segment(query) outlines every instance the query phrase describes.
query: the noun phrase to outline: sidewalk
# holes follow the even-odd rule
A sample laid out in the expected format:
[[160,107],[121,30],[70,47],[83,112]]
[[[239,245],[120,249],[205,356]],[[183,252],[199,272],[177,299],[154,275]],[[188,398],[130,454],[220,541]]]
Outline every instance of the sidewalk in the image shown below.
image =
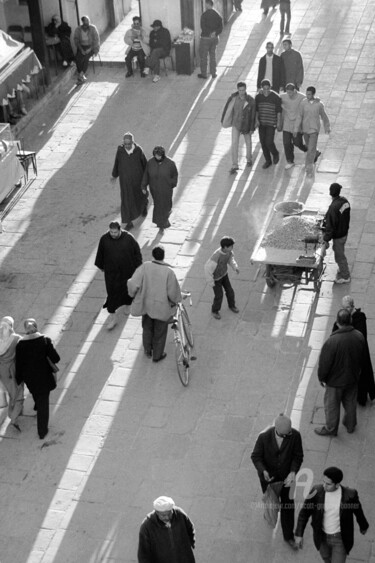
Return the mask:
[[[305,451],[304,467],[314,472],[314,481],[320,481],[323,468],[334,463],[344,469],[344,484],[357,488],[371,527],[366,537],[355,531],[355,545],[347,562],[375,562],[374,531],[374,406],[359,410],[358,430],[350,436],[340,427],[337,439],[317,437],[312,429],[323,420],[323,393],[316,378],[316,364],[321,346],[329,334],[343,295],[350,292],[368,317],[370,349],[374,350],[375,318],[374,160],[371,152],[375,113],[374,58],[374,12],[366,0],[331,2],[302,0],[292,3],[293,45],[303,53],[306,69],[305,86],[314,83],[332,121],[332,134],[318,139],[323,155],[313,180],[304,178],[302,153],[296,155],[296,167],[284,172],[285,159],[265,172],[257,135],[253,136],[254,166],[246,169],[244,151],[239,174],[230,177],[230,131],[220,129],[220,115],[225,102],[239,80],[246,80],[253,95],[259,57],[267,40],[278,41],[279,11],[262,20],[258,4],[244,0],[242,13],[234,16],[223,33],[217,80],[203,82],[192,76],[169,74],[156,84],[137,75],[126,81],[123,68],[96,65],[96,71],[80,89],[68,83],[58,98],[25,130],[25,145],[38,149],[38,178],[5,220],[0,238],[0,310],[15,317],[18,332],[25,317],[35,316],[41,329],[54,338],[62,360],[58,389],[51,394],[51,426],[46,440],[38,440],[31,399],[27,399],[19,435],[4,423],[1,429],[1,563],[135,562],[139,525],[158,495],[167,494],[191,516],[197,531],[196,561],[200,563],[277,563],[293,561],[320,562],[308,525],[303,552],[291,553],[278,528],[273,535],[262,518],[260,486],[250,456],[257,434],[285,409],[302,433]],[[177,163],[181,177],[174,198],[172,226],[160,239],[150,215],[133,230],[147,261],[154,245],[161,240],[182,284],[194,295],[191,315],[197,342],[197,357],[187,390],[177,378],[171,334],[166,349],[168,357],[161,365],[149,363],[142,353],[140,319],[126,317],[111,333],[105,329],[107,314],[101,308],[105,298],[103,275],[93,267],[97,244],[111,219],[119,215],[119,190],[108,185],[116,150],[125,131],[131,130],[149,157],[155,144],[163,144]],[[257,266],[248,261],[268,212],[281,199],[297,199],[312,207],[326,208],[329,204],[328,185],[335,180],[341,183],[353,209],[348,245],[352,280],[350,287],[334,287],[335,266],[330,252],[320,296],[301,288],[269,291]],[[210,316],[212,289],[206,286],[202,267],[224,234],[233,235],[241,275],[231,274],[240,314],[234,315],[224,306],[220,323]],[[282,149],[280,134],[276,144]]]

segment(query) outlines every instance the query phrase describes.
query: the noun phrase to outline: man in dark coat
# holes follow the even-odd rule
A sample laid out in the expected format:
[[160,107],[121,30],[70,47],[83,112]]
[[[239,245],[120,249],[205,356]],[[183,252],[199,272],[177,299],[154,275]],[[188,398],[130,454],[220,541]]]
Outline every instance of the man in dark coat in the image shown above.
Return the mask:
[[294,540],[294,501],[291,487],[295,481],[295,477],[301,466],[304,457],[301,436],[298,430],[293,429],[290,418],[281,413],[276,419],[274,425],[259,434],[252,453],[251,458],[257,470],[263,494],[269,484],[281,482],[282,486],[279,495],[281,505],[280,509],[281,523],[284,539],[290,546],[294,550],[298,549]]
[[325,562],[335,561],[344,563],[354,543],[354,527],[353,516],[355,516],[362,535],[367,532],[369,525],[366,519],[356,490],[345,487],[340,484],[343,478],[343,473],[338,467],[329,467],[323,473],[323,484],[315,485],[305,500],[299,515],[295,532],[295,542],[302,549],[302,538],[308,521],[310,517],[313,530],[314,545]]
[[240,81],[237,85],[237,92],[233,93],[228,99],[224,108],[221,120],[223,127],[232,127],[232,144],[231,148],[232,156],[232,167],[229,174],[233,174],[239,169],[238,162],[238,152],[240,135],[243,134],[246,145],[246,150],[247,166],[252,167],[252,141],[251,136],[255,129],[255,100],[246,91],[246,84]]
[[318,374],[319,381],[325,389],[324,405],[326,420],[325,426],[314,429],[315,433],[322,436],[337,436],[340,417],[340,404],[343,404],[345,414],[343,423],[349,433],[353,433],[357,423],[356,412],[356,404],[358,383],[363,366],[365,350],[365,340],[362,334],[352,326],[350,312],[344,308],[338,312],[336,321],[338,328],[327,340],[323,345],[319,359]]
[[18,385],[24,382],[32,395],[35,403],[35,408],[37,412],[37,428],[40,439],[42,439],[48,434],[49,410],[49,397],[50,391],[56,388],[56,383],[51,363],[55,364],[60,361],[60,357],[53,345],[50,338],[38,332],[37,324],[35,319],[30,318],[25,320],[24,324],[26,335],[17,343],[16,350],[16,380]]
[[71,32],[71,27],[65,21],[61,21],[60,17],[58,15],[54,15],[51,20],[50,24],[45,28],[46,32],[49,37],[58,37],[61,42],[55,46],[62,58],[63,63],[62,63],[64,67],[68,66],[75,59],[70,40]]
[[155,20],[151,26],[153,29],[150,34],[149,39],[149,44],[151,51],[149,56],[146,61],[147,66],[151,69],[154,74],[153,83],[160,81],[160,59],[168,56],[171,49],[171,38],[169,30],[163,27],[161,20]]
[[208,58],[209,56],[209,68],[212,78],[216,78],[217,63],[216,60],[216,51],[219,39],[219,35],[223,32],[223,20],[221,16],[214,8],[214,4],[213,0],[205,0],[205,11],[202,13],[200,21],[201,29],[201,34],[199,47],[200,67],[200,72],[197,76],[202,79],[207,79],[208,77],[207,72]]
[[116,221],[112,221],[109,225],[109,230],[100,239],[95,262],[96,267],[104,272],[107,294],[107,298],[103,308],[107,308],[110,318],[106,329],[111,330],[116,326],[118,320],[116,313],[117,309],[124,305],[129,306],[133,299],[128,295],[127,282],[132,276],[135,271],[142,263],[142,257],[139,245],[133,236],[126,231],[121,230],[120,224]]
[[166,156],[164,147],[160,146],[156,146],[153,151],[153,157],[147,163],[142,182],[143,193],[147,196],[147,186],[149,186],[154,203],[153,217],[152,221],[158,226],[161,233],[170,226],[169,218],[172,208],[172,201],[173,189],[176,187],[178,179],[178,172],[174,161]]
[[153,502],[154,511],[148,514],[142,523],[139,534],[138,559],[138,563],[195,563],[195,559],[193,551],[195,544],[195,531],[193,523],[181,508],[175,506],[173,499],[165,496],[160,496]]
[[347,260],[345,254],[345,246],[348,234],[350,222],[350,213],[351,209],[350,204],[345,197],[340,196],[342,186],[336,182],[331,184],[329,190],[332,201],[327,211],[325,218],[325,227],[324,240],[328,249],[330,239],[331,240],[334,253],[335,262],[337,263],[338,269],[334,283],[339,284],[343,284],[350,283],[351,279]]
[[121,202],[121,217],[122,227],[129,231],[134,226],[132,221],[141,215],[146,217],[147,213],[147,196],[142,192],[141,183],[146,166],[147,160],[141,147],[134,142],[134,137],[132,133],[126,132],[123,138],[123,144],[118,147],[112,173],[111,181],[114,185],[118,177],[120,182]]
[[[365,407],[368,396],[371,401],[375,399],[375,386],[374,375],[370,353],[367,338],[367,321],[365,313],[359,308],[355,308],[354,304],[354,300],[352,296],[348,295],[343,297],[342,302],[342,306],[350,312],[351,316],[351,325],[364,336],[365,342],[365,352],[363,360],[363,365],[358,384],[358,389],[357,402],[361,405]],[[339,328],[336,321],[333,326],[332,332],[336,332]]]
[[279,93],[280,89],[285,87],[285,73],[283,59],[274,53],[274,44],[271,42],[267,42],[266,47],[266,53],[259,61],[257,84],[258,91],[261,87],[261,83],[263,79],[268,79],[271,83],[271,89],[277,93]]

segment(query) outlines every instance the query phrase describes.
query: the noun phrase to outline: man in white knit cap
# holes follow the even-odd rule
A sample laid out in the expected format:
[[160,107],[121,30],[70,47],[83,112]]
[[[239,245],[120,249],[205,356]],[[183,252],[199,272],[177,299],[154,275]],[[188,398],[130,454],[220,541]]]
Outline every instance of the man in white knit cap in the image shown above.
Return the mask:
[[182,509],[176,506],[172,498],[165,496],[160,496],[153,503],[154,511],[148,514],[142,523],[139,534],[138,559],[138,563],[153,563],[156,561],[159,563],[195,563],[195,558],[193,552],[195,545],[195,532],[194,525]]

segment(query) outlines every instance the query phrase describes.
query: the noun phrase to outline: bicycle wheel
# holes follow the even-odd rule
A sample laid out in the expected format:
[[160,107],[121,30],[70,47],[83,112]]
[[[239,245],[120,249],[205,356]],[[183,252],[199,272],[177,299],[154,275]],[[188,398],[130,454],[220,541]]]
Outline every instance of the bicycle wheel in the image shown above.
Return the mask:
[[181,318],[186,338],[189,344],[193,349],[194,346],[194,339],[190,320],[187,312],[185,307],[182,303],[181,306]]
[[175,337],[175,354],[178,373],[180,379],[182,384],[186,387],[189,381],[189,348],[184,346],[178,329]]

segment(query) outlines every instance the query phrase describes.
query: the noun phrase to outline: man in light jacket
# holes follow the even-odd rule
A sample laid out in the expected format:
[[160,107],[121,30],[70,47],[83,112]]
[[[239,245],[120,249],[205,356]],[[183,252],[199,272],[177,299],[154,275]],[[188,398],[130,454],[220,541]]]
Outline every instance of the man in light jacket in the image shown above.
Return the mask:
[[246,91],[246,84],[240,81],[237,85],[237,92],[233,93],[228,99],[224,108],[221,120],[223,127],[232,127],[232,143],[231,147],[232,157],[232,167],[229,174],[233,174],[239,169],[238,162],[238,152],[240,135],[243,134],[246,145],[246,150],[247,166],[252,167],[252,142],[251,137],[255,128],[255,101]]
[[316,90],[314,86],[309,86],[306,90],[306,97],[301,103],[299,109],[299,113],[295,121],[294,135],[297,136],[298,132],[302,129],[305,143],[307,147],[306,158],[305,162],[306,174],[310,176],[313,174],[313,165],[322,153],[317,149],[318,137],[320,129],[320,119],[322,119],[326,135],[330,133],[330,122],[325,110],[324,105],[318,97],[315,98]]
[[302,152],[307,152],[307,148],[303,141],[302,131],[295,132],[295,121],[299,113],[300,106],[305,97],[303,94],[297,91],[294,84],[287,84],[285,93],[280,94],[282,109],[283,133],[283,142],[285,155],[287,162],[284,169],[288,170],[294,166],[294,147],[298,147]]
[[137,58],[138,63],[142,79],[146,76],[145,69],[145,62],[146,58],[149,54],[150,50],[148,43],[149,39],[147,32],[141,27],[141,18],[138,16],[134,16],[131,28],[126,31],[124,38],[125,45],[128,45],[126,52],[125,62],[127,69],[126,77],[130,77],[133,75],[132,62],[133,58]]
[[153,260],[146,262],[139,267],[128,281],[128,294],[134,298],[131,308],[131,313],[135,316],[142,316],[144,354],[149,358],[153,357],[153,362],[158,362],[164,359],[167,355],[164,351],[168,328],[168,321],[176,313],[176,304],[182,300],[179,283],[173,270],[164,260],[165,254],[164,247],[160,245],[153,248],[152,252]]
[[91,24],[88,16],[81,16],[82,25],[77,27],[74,33],[74,43],[77,49],[76,56],[76,63],[78,75],[78,82],[80,83],[87,80],[85,74],[87,71],[90,57],[98,54],[100,49],[100,39],[98,31],[95,25]]

